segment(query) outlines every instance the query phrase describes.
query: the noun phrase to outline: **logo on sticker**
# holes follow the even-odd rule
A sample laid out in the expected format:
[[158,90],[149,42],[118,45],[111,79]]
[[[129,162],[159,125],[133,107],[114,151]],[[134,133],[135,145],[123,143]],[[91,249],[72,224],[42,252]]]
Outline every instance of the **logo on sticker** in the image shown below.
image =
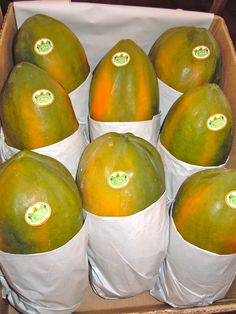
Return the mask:
[[38,226],[42,224],[47,221],[51,214],[51,210],[50,205],[44,202],[38,202],[36,203],[35,203],[27,209],[25,215],[25,219],[26,223],[32,226]]
[[130,57],[128,53],[124,52],[120,52],[116,53],[112,58],[112,61],[115,66],[119,67],[124,66],[128,64],[130,60]]
[[209,57],[210,55],[210,49],[207,47],[203,45],[195,47],[192,51],[192,54],[195,58],[200,59],[205,59]]
[[127,185],[128,183],[128,175],[124,172],[120,171],[116,171],[111,174],[108,180],[109,185],[113,188],[121,188]]
[[45,55],[50,53],[53,49],[53,44],[51,40],[47,38],[42,38],[35,42],[34,48],[35,52],[40,55]]
[[46,106],[52,103],[54,99],[54,96],[52,92],[48,90],[44,89],[42,89],[35,92],[32,97],[35,104],[41,106]]
[[213,131],[217,131],[225,127],[227,123],[227,118],[222,114],[215,114],[211,116],[210,116],[207,121],[207,125],[208,129],[212,130]]
[[227,194],[225,198],[227,205],[231,207],[232,208],[236,208],[236,190],[232,191],[231,191],[228,193]]

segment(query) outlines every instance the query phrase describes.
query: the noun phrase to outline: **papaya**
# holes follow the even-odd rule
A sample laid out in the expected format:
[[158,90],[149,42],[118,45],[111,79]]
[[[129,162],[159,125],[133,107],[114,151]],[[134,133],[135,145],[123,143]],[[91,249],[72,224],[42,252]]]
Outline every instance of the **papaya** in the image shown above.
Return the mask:
[[165,190],[165,181],[163,164],[160,156],[155,147],[145,140],[130,133],[121,133],[110,132],[98,137],[86,147],[80,159],[76,180],[82,199],[83,208],[89,212],[99,216],[128,216],[143,210],[150,205],[159,199]]
[[186,241],[202,249],[218,254],[231,254],[236,253],[236,169],[214,168],[200,171],[194,174],[185,180],[178,192],[175,200],[173,204],[172,212],[173,220],[178,231]]
[[45,252],[53,250],[65,244],[77,234],[83,226],[82,205],[80,194],[72,176],[66,168],[58,161],[50,157],[39,154],[35,152],[25,150],[19,152],[6,162],[0,165],[0,250],[5,252],[17,254],[29,254]]
[[160,133],[160,142],[173,156],[180,160],[190,164],[202,166],[217,166],[226,162],[232,146],[233,134],[233,120],[231,107],[226,97],[220,87],[212,82],[201,86],[190,89],[177,99],[169,111],[163,124]]
[[153,116],[159,113],[159,94],[158,85],[154,69],[146,53],[131,39],[123,39],[114,45],[99,62],[94,71],[91,83],[89,97],[89,109],[91,118],[98,121],[113,122],[127,122],[134,121],[151,120]]
[[0,98],[0,117],[5,138],[7,144],[20,150],[29,149],[29,150],[53,144],[62,140],[74,133],[79,127],[69,96],[61,85],[44,70],[37,66],[27,62],[22,62],[14,66],[3,88]]
[[187,26],[172,27],[159,36],[154,43],[149,52],[149,56],[155,69],[158,78],[169,86],[178,91],[184,93],[190,88],[199,86],[205,83],[214,83],[218,84],[221,76],[221,53],[218,44],[210,31],[204,28]]
[[40,67],[45,70],[56,80],[63,86],[68,94],[82,84],[88,76],[90,69],[84,47],[77,36],[65,24],[58,20],[49,16],[42,14],[36,14],[26,19],[17,31],[13,44],[13,55],[15,64],[24,61],[32,63]]

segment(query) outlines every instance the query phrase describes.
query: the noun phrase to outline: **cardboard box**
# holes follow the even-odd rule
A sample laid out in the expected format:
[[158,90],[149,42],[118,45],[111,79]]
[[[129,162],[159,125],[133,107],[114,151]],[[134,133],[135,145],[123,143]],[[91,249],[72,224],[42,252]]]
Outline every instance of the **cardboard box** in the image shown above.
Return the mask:
[[[74,313],[93,313],[97,314],[128,313],[150,313],[148,314],[181,313],[236,313],[236,279],[224,299],[216,302],[211,306],[195,308],[177,309],[173,308],[166,304],[162,303],[150,296],[148,292],[142,294],[131,298],[119,300],[105,300],[94,294],[91,288],[87,289],[85,298],[79,309]],[[220,46],[223,57],[223,72],[222,79],[220,84],[230,103],[234,112],[234,125],[236,122],[236,60],[235,51],[226,25],[223,19],[219,16],[215,16],[210,29]],[[17,30],[13,5],[10,4],[7,13],[4,18],[0,38],[0,73],[1,77],[0,82],[0,91],[13,65],[12,56],[12,45],[14,36]],[[19,313],[9,306],[5,300],[0,300],[0,313],[5,314],[14,314]],[[236,137],[235,135],[232,150],[228,165],[227,167],[236,168]]]

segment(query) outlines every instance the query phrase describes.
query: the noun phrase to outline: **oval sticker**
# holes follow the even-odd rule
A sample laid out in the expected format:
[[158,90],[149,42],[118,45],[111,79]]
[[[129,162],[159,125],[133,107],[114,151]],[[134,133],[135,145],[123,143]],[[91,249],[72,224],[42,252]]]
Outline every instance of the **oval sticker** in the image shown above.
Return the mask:
[[227,122],[227,119],[225,115],[218,113],[209,117],[207,121],[207,128],[212,131],[217,131],[222,129],[226,126]]
[[118,171],[114,172],[109,176],[108,181],[109,185],[113,188],[119,189],[117,188],[122,188],[127,185],[129,180],[128,181],[128,176],[125,172],[121,171]]
[[53,49],[53,43],[50,39],[46,38],[42,38],[38,40],[37,40],[34,45],[34,49],[37,54],[42,55],[46,55],[50,53]]
[[42,224],[48,220],[51,214],[51,208],[48,203],[42,202],[39,202],[35,203],[28,208],[25,213],[25,219],[26,223],[32,226],[38,226]]
[[225,198],[225,200],[228,206],[232,207],[230,208],[235,208],[236,210],[236,190],[232,190],[234,191],[230,191],[229,194],[228,192]]
[[128,64],[130,60],[130,57],[128,53],[124,52],[117,52],[117,53],[113,55],[112,60],[112,62],[115,66],[120,67],[124,66]]
[[40,89],[42,90],[37,90],[33,95],[32,97],[33,101],[36,105],[42,106],[46,106],[51,104],[53,102],[54,98],[54,96],[52,92],[48,90],[44,89]]
[[201,45],[196,47],[192,50],[192,54],[195,58],[200,59],[205,59],[209,57],[210,55],[210,50],[207,46]]

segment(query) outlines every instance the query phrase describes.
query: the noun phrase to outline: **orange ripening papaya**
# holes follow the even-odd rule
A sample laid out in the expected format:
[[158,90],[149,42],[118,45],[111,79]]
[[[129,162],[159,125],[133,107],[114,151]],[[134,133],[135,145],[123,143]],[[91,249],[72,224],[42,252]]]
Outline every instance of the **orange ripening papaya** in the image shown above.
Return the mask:
[[157,77],[165,83],[176,90],[183,93],[187,91],[190,88],[199,86],[205,83],[219,83],[221,72],[221,54],[218,44],[208,29],[197,27],[183,26],[181,27],[175,27],[167,30],[155,41],[149,53],[149,56],[155,69]]
[[80,160],[76,179],[82,198],[83,208],[88,211],[99,216],[127,216],[138,212],[144,209],[159,199],[165,190],[165,180],[163,164],[160,155],[154,146],[145,140],[130,133],[122,134],[111,132],[98,137],[88,145],[84,151]]
[[159,113],[159,96],[158,85],[154,69],[147,55],[135,42],[130,39],[125,39],[118,42],[100,61],[96,68],[92,79],[90,88],[89,107],[91,118],[98,121],[113,122],[137,121],[152,120],[153,116]]
[[0,118],[6,142],[8,145],[21,150],[26,149],[34,149],[53,144],[62,140],[74,133],[79,127],[69,96],[61,85],[44,70],[33,64],[26,62],[21,62],[14,67],[7,80],[2,91],[0,99]]
[[194,245],[205,250],[218,254],[232,254],[236,253],[236,169],[230,169],[216,168],[214,169],[207,169],[196,173],[190,177],[183,183],[178,192],[173,205],[173,218],[176,228],[185,240]]

